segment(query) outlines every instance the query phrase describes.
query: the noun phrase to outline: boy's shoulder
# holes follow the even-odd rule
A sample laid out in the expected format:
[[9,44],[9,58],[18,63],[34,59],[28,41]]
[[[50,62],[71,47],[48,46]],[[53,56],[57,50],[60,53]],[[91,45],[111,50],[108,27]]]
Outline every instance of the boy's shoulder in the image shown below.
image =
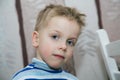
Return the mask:
[[17,80],[22,77],[25,76],[27,76],[25,75],[29,73],[28,72],[31,68],[27,66],[26,67],[20,70],[13,75],[12,80]]

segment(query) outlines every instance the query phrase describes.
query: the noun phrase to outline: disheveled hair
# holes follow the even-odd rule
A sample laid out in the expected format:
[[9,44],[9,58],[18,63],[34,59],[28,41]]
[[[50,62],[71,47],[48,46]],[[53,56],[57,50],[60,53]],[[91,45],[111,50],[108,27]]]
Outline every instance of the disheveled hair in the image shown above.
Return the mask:
[[59,5],[55,5],[51,4],[51,5],[46,6],[44,9],[39,12],[36,23],[35,27],[35,31],[39,31],[43,26],[43,29],[46,25],[47,26],[49,20],[52,18],[57,16],[66,17],[67,19],[76,21],[80,27],[81,30],[82,26],[84,26],[85,25],[84,20],[85,14],[83,14],[78,11],[74,8],[72,8],[65,6]]

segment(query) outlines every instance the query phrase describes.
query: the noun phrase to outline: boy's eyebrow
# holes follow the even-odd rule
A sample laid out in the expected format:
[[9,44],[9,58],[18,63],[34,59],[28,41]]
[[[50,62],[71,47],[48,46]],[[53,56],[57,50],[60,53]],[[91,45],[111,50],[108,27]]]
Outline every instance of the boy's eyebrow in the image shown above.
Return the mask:
[[77,36],[70,36],[69,39],[74,40],[78,41],[76,40],[78,39]]
[[68,38],[73,39],[77,39],[77,37],[75,36],[71,36]]
[[60,31],[56,30],[51,30],[51,32],[55,32],[62,33]]

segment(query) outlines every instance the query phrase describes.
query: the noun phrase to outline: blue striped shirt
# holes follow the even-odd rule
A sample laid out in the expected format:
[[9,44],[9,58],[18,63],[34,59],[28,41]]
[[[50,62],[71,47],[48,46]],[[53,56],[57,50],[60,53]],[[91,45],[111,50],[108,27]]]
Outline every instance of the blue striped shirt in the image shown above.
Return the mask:
[[68,73],[61,69],[58,70],[52,69],[45,63],[44,62],[39,60],[35,58],[33,58],[32,63],[33,64],[30,64],[18,72],[13,76],[12,80],[78,80],[76,77],[69,73]]

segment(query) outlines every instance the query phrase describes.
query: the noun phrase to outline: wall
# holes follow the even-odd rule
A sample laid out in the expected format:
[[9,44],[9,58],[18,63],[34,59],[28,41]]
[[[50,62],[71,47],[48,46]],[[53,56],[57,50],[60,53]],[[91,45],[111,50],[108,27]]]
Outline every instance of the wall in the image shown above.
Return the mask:
[[[18,19],[15,6],[15,0],[1,0],[0,3],[0,80],[9,80],[11,76],[11,74],[12,74],[18,70],[19,69],[23,67],[23,58],[21,52],[22,54],[21,41],[19,33],[19,26]],[[16,66],[17,64],[17,68]]]
[[111,42],[112,41],[120,40],[120,35],[119,37],[120,31],[120,0],[107,0],[103,1],[105,0],[100,0],[101,11],[102,23],[103,27],[107,32],[109,36]]

